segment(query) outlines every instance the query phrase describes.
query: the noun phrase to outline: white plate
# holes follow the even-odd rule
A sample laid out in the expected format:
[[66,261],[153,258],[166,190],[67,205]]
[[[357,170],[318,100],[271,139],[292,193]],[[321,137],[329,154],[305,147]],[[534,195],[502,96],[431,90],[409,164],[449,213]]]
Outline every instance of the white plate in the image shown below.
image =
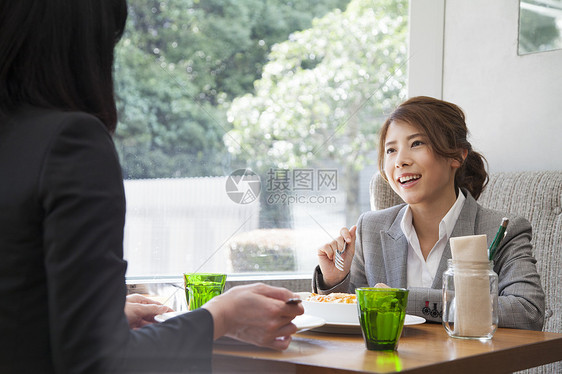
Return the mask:
[[[304,314],[298,316],[294,318],[292,322],[297,326],[297,332],[305,331],[310,329],[317,328],[322,326],[326,323],[325,320],[319,317]],[[185,310],[180,312],[169,312],[155,316],[155,320],[160,323],[165,321],[171,318],[178,316],[182,314],[187,313]]]
[[422,317],[411,315],[406,314],[405,319],[404,325],[407,326],[422,324],[426,322],[426,319]]
[[187,313],[187,311],[176,311],[172,312],[168,312],[163,314],[157,315],[154,318],[156,322],[163,322],[171,318],[178,316],[182,314]]
[[300,332],[315,328],[318,328],[324,325],[326,322],[324,319],[319,317],[304,314],[296,317],[291,321],[297,326],[297,332]]
[[[341,333],[351,333],[356,330],[360,334],[360,327],[358,313],[357,304],[339,303],[332,303],[312,301],[307,301],[306,299],[311,294],[307,292],[298,292],[299,296],[303,299],[302,303],[304,308],[305,314],[315,316],[322,318],[326,321],[326,325],[320,328],[324,330],[328,329],[332,330],[345,331]],[[424,318],[406,314],[404,326],[419,324],[425,322]]]
[[312,329],[311,331],[318,332],[326,333],[341,334],[347,334],[358,335],[362,334],[360,325],[353,323],[331,323],[327,322],[326,324],[320,327]]
[[[313,331],[330,333],[347,334],[361,334],[361,328],[359,323],[334,323],[328,321],[322,326],[313,329]],[[409,326],[413,325],[422,324],[427,321],[422,317],[411,315],[406,314],[404,324],[404,326]]]

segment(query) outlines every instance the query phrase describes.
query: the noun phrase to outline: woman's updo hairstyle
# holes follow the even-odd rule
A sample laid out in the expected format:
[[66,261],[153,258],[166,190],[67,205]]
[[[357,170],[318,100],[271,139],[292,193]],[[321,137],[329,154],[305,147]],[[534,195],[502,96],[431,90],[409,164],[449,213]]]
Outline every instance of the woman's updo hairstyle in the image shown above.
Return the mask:
[[[385,145],[388,128],[393,121],[401,121],[420,129],[427,137],[430,147],[436,155],[446,158],[452,158],[457,160],[462,164],[455,174],[455,187],[467,189],[476,200],[480,196],[488,181],[488,174],[486,170],[486,160],[481,154],[473,150],[467,139],[468,132],[463,111],[455,104],[429,97],[421,96],[411,98],[400,105],[392,112],[383,125],[380,132],[378,154],[379,170],[382,176],[386,178],[384,171]],[[462,160],[462,150],[468,150],[467,158]]]

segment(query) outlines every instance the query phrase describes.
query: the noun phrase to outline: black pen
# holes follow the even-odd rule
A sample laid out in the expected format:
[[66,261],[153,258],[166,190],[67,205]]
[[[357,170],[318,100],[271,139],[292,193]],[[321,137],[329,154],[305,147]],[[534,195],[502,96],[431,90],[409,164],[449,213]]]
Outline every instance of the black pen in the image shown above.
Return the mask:
[[504,217],[496,235],[490,246],[488,250],[489,260],[492,260],[499,245],[503,238],[504,238],[507,226],[509,222],[508,218]]

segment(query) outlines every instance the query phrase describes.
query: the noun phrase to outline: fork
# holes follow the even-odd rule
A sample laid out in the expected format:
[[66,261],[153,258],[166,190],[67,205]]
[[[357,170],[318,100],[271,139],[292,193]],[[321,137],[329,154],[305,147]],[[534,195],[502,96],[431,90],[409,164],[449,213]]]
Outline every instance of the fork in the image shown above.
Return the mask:
[[343,271],[344,271],[344,259],[342,256],[345,251],[346,251],[347,244],[348,243],[344,241],[344,246],[342,250],[336,249],[335,257],[334,260],[335,266],[338,270]]

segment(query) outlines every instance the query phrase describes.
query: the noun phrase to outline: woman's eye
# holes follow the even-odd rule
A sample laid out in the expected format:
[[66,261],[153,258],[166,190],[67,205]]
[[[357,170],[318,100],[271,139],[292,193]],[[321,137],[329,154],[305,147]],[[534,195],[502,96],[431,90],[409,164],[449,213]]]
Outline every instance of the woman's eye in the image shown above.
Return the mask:
[[385,152],[387,155],[393,153],[395,150],[392,148],[387,148]]
[[412,147],[414,147],[419,146],[424,144],[423,142],[419,140],[416,140],[412,142]]

